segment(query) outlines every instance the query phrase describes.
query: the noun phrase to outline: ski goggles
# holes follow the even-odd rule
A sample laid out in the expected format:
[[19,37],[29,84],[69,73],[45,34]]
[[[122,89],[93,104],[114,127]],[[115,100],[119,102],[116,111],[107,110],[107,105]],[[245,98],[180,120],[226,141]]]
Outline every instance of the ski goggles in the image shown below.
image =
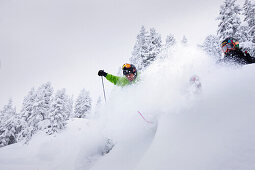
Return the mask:
[[127,69],[131,68],[131,64],[124,64],[122,67],[123,71],[125,69]]
[[127,75],[132,73],[133,74],[134,74],[132,70],[123,70],[123,75]]

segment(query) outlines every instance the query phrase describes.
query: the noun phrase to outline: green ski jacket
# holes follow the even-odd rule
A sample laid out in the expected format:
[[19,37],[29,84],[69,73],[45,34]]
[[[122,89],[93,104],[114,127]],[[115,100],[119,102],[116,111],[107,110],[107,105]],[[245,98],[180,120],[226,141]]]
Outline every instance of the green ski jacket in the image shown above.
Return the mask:
[[136,79],[131,82],[125,77],[121,77],[112,75],[108,73],[106,77],[107,80],[111,82],[115,85],[123,87],[127,85],[128,85],[132,84],[136,82],[138,77],[136,77]]

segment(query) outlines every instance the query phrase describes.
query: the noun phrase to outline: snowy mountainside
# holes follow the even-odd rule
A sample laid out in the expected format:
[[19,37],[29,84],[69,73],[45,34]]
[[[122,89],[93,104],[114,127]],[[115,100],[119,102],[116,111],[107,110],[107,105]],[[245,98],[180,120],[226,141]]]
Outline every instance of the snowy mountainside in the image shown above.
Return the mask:
[[96,123],[90,120],[76,118],[69,121],[66,130],[61,133],[54,136],[49,136],[42,132],[34,136],[31,141],[28,145],[20,143],[15,144],[11,145],[1,148],[0,153],[0,169],[12,170],[23,169],[30,170],[38,169],[42,170],[51,169],[81,169],[88,168],[96,157],[101,154],[101,150],[102,151],[105,144],[105,139],[101,133],[101,131],[96,127]]
[[[67,129],[55,136],[47,136],[43,133],[35,135],[27,146],[20,143],[11,145],[0,149],[0,169],[68,169],[117,170],[135,169],[139,170],[172,169],[180,170],[189,169],[200,170],[209,169],[254,169],[255,145],[255,131],[254,127],[255,117],[254,111],[255,83],[254,77],[255,71],[255,65],[247,65],[242,67],[227,65],[216,65],[213,59],[194,47],[177,45],[166,59],[160,59],[150,66],[141,74],[139,83],[125,88],[116,87],[111,91],[106,103],[97,111],[97,116],[90,120],[82,119],[70,119]],[[196,91],[189,81],[192,75],[198,75],[202,84],[201,90]],[[114,146],[108,154],[102,155],[106,139],[113,140]],[[151,123],[146,122],[142,116]]]

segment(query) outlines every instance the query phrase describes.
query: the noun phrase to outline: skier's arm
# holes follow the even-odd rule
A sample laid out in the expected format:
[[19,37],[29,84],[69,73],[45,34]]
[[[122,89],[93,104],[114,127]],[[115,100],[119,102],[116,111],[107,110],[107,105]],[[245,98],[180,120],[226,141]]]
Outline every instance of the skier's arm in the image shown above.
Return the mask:
[[116,85],[118,85],[116,84],[120,81],[121,77],[115,76],[108,73],[107,72],[106,79]]
[[111,82],[118,86],[124,87],[125,86],[130,84],[127,78],[123,77],[120,77],[109,74],[107,74],[106,79]]
[[254,63],[255,63],[255,58],[250,56],[250,54],[246,51],[245,50],[245,55],[249,62],[249,64]]
[[124,77],[120,77],[112,75],[103,71],[104,70],[99,70],[98,74],[99,76],[103,76],[106,77],[107,80],[116,85],[124,87],[123,86],[130,84],[129,83],[128,79]]

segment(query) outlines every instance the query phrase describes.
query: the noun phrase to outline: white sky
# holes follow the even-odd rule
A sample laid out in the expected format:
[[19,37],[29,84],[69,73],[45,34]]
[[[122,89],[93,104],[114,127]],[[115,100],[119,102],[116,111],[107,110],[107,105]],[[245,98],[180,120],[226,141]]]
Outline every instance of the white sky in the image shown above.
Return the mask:
[[[184,34],[190,43],[196,44],[201,43],[208,34],[216,34],[217,24],[216,18],[223,0],[206,1],[202,0],[139,0],[96,0],[92,1],[84,0],[0,0],[0,59],[1,63],[0,76],[0,107],[7,103],[9,98],[13,99],[15,104],[20,108],[23,98],[32,87],[36,87],[50,80],[55,90],[63,88],[67,88],[67,93],[76,97],[82,88],[84,88],[90,91],[95,101],[95,96],[102,94],[101,79],[97,75],[98,69],[103,69],[108,72],[112,73],[116,73],[120,66],[127,61],[131,54],[136,38],[142,24],[148,29],[153,26],[162,36],[163,43],[167,34],[171,33],[175,35],[178,42]],[[110,84],[106,83],[106,90],[113,86]]]

